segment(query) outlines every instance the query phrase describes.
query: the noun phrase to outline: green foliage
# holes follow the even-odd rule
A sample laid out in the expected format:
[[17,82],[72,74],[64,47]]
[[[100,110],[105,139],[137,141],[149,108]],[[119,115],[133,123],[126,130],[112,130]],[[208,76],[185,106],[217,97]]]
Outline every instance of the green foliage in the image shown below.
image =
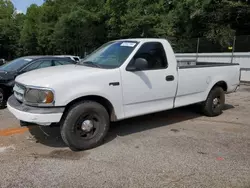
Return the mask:
[[21,31],[24,19],[24,15],[22,14],[16,14],[14,7],[11,1],[5,0],[0,0],[0,57],[6,58],[10,58],[14,56],[18,55],[19,45],[20,31]]
[[122,16],[121,20],[122,20],[121,32],[121,36],[128,37],[160,37],[168,35],[167,30],[167,24],[164,29],[164,25],[158,24],[160,23],[164,23],[165,18],[168,16],[164,13],[167,12],[167,7],[164,6],[165,1],[161,0],[150,1],[144,0],[139,1],[137,0],[130,0],[127,5],[127,9],[126,13]]
[[86,2],[88,1],[82,1],[82,2],[75,5],[77,6],[72,6],[72,10],[69,14],[65,14],[60,17],[55,27],[54,36],[54,41],[57,49],[61,49],[61,53],[75,53],[73,52],[81,53],[83,50],[83,48],[92,48],[104,42],[106,37],[104,16],[102,15],[101,8],[105,5],[100,1],[95,1],[97,2],[92,1]]
[[41,7],[36,6],[38,5],[33,4],[28,8],[25,21],[24,22],[23,28],[21,32],[21,36],[20,41],[22,48],[24,54],[26,55],[30,54],[31,55],[41,54],[40,47],[38,44],[38,37],[40,22],[40,12]]
[[83,55],[85,50],[90,50],[109,40],[121,38],[138,37],[157,37],[168,38],[174,47],[180,51],[192,51],[195,47],[196,43],[189,43],[190,39],[198,37],[203,37],[212,42],[225,46],[231,44],[232,39],[235,34],[250,34],[250,7],[249,2],[236,0],[173,0],[70,0],[46,0],[42,6],[31,5],[28,9],[26,14],[17,14],[15,9],[10,0],[0,0],[0,58],[11,58],[22,55],[43,54],[74,54]]

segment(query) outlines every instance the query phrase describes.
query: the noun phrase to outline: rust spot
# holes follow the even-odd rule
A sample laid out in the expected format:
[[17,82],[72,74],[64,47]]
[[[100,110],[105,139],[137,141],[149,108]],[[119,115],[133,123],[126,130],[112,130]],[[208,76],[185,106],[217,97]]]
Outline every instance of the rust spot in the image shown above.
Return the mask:
[[21,128],[16,128],[8,129],[0,130],[0,136],[8,136],[18,134],[22,134],[29,130],[29,128],[25,127]]

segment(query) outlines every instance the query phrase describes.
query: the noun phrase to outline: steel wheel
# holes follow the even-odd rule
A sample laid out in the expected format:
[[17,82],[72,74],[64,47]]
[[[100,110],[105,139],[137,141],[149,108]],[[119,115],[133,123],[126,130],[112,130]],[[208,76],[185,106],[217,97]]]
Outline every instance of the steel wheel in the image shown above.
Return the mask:
[[204,114],[210,117],[218,116],[218,115],[222,114],[223,107],[225,103],[225,94],[224,90],[220,87],[214,87],[210,92],[208,96],[206,101],[203,104],[203,110]]
[[61,134],[62,138],[67,145],[73,150],[80,150],[89,149],[98,146],[102,143],[104,139],[107,134],[109,127],[109,115],[105,107],[98,103],[94,101],[82,101],[71,106],[68,111],[64,116],[61,122]]
[[86,113],[87,114],[84,114],[78,119],[76,123],[74,133],[75,131],[76,136],[80,137],[80,139],[87,140],[92,139],[97,133],[99,129],[100,125],[100,117],[97,116],[99,115],[92,113],[94,114],[90,114]]
[[220,96],[218,96],[214,98],[213,101],[213,107],[212,105],[213,109],[220,108],[221,102]]

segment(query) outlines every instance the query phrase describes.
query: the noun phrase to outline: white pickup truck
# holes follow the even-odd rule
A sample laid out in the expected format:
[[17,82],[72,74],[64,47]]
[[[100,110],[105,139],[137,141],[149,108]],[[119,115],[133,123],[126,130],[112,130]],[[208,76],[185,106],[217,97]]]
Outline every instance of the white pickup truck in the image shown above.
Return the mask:
[[237,64],[215,63],[198,63],[191,65],[186,65],[178,66],[174,53],[168,41],[164,39],[126,39],[124,40],[118,40],[106,43],[76,65],[68,65],[37,70],[26,73],[16,78],[16,84],[14,88],[14,95],[9,98],[8,103],[8,109],[22,122],[29,122],[47,126],[53,123],[60,123],[62,137],[65,142],[71,149],[80,150],[92,148],[101,144],[108,131],[110,122],[166,110],[197,103],[202,105],[204,114],[208,116],[216,116],[221,114],[225,100],[225,93],[235,92],[238,88],[240,83],[240,66]]

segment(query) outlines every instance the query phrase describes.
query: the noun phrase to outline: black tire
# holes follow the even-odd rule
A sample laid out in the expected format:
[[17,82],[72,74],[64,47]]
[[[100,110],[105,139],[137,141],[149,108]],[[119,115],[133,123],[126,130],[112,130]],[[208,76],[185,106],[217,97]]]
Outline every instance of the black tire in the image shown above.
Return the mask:
[[0,90],[0,109],[2,109],[6,107],[6,96],[5,92],[1,87]]
[[[96,147],[100,145],[107,134],[109,129],[110,120],[109,119],[109,115],[106,109],[100,104],[96,102],[92,101],[83,101],[72,106],[68,111],[63,118],[61,122],[61,135],[64,142],[74,151],[90,149]],[[88,128],[91,130],[83,131],[84,122],[91,122],[90,124],[92,128]]]
[[212,117],[217,116],[222,114],[225,102],[225,94],[224,90],[220,87],[214,87],[210,92],[208,96],[206,101],[203,104],[203,113],[207,116]]

